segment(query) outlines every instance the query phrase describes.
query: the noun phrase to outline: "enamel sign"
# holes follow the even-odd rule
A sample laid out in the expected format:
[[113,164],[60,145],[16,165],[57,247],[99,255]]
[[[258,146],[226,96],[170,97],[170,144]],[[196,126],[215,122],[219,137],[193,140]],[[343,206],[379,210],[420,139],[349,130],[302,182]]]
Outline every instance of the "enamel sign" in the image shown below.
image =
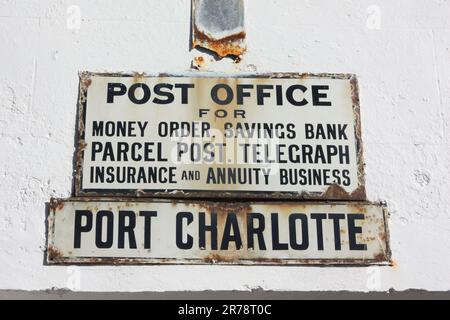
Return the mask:
[[225,77],[204,75],[182,76],[109,75],[81,73],[78,146],[77,155],[76,195],[204,197],[274,198],[365,200],[362,149],[360,134],[359,107],[356,79],[351,75],[319,75],[281,74]]
[[387,211],[383,205],[358,202],[322,203],[297,202],[293,203],[265,202],[219,202],[135,199],[129,202],[111,199],[93,200],[52,200],[48,222],[48,262],[58,264],[70,263],[91,264],[164,264],[168,263],[187,264],[203,264],[214,263],[237,264],[388,264],[390,259],[386,219]]

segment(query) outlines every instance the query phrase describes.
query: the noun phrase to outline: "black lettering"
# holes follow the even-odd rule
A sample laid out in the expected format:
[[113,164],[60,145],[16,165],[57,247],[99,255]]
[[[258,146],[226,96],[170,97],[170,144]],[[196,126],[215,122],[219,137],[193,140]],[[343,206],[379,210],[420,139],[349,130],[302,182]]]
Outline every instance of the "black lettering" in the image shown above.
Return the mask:
[[287,243],[280,243],[279,232],[278,214],[276,213],[272,213],[271,216],[272,236],[272,249],[275,250],[287,250],[290,248],[289,247]]
[[147,249],[151,249],[151,218],[157,216],[157,211],[140,211],[138,216],[144,217],[144,248]]
[[179,249],[185,249],[183,250],[191,249],[193,245],[193,239],[191,235],[187,234],[187,238],[185,242],[183,240],[183,220],[187,220],[187,225],[191,224],[193,221],[193,214],[190,212],[179,212],[176,217],[176,244]]
[[324,250],[323,235],[323,224],[322,222],[325,218],[326,220],[327,214],[313,213],[311,215],[311,219],[315,219],[316,220],[317,240],[318,250]]
[[[221,105],[225,105],[230,104],[233,99],[233,92],[231,88],[231,87],[226,84],[217,84],[212,88],[211,93],[211,97],[213,101],[217,104]],[[220,89],[224,89],[226,93],[226,97],[222,100],[219,98],[218,92]]]
[[[309,245],[308,230],[308,223],[306,214],[296,213],[295,214],[291,214],[289,217],[289,224],[290,244],[291,248],[295,250],[305,250],[307,249]],[[302,239],[301,244],[298,244],[297,239],[296,220],[301,220],[301,233]]]
[[103,150],[103,146],[101,142],[93,141],[95,142],[92,142],[91,160],[91,161],[95,161],[96,155],[98,153]]
[[171,84],[165,83],[161,83],[156,85],[155,84],[154,91],[155,94],[166,98],[167,99],[161,99],[157,97],[153,98],[153,102],[157,104],[169,104],[173,102],[174,100],[174,96],[172,92],[170,91],[164,91],[161,89],[166,88],[172,91],[173,85]]
[[93,121],[93,128],[92,135],[95,136],[103,136],[103,126],[104,122],[102,121]]
[[211,232],[211,250],[217,250],[217,214],[215,213],[211,213],[210,215],[211,223],[210,225],[206,225],[205,218],[205,213],[203,212],[199,212],[199,248],[204,249],[206,249],[206,232]]
[[[129,249],[135,249],[137,248],[135,235],[134,230],[136,223],[136,217],[134,211],[128,211],[122,210],[124,211],[119,211],[118,235],[118,248],[123,250],[125,241],[125,236],[126,232],[128,235]],[[128,224],[126,224],[126,220],[128,220]]]
[[309,103],[308,102],[304,97],[301,101],[294,100],[294,91],[297,90],[301,90],[304,94],[307,89],[305,86],[301,85],[292,85],[287,89],[286,93],[286,97],[289,103],[295,106],[303,106]]
[[[136,104],[144,104],[148,102],[151,96],[151,92],[149,87],[146,84],[142,83],[135,83],[129,88],[128,95],[130,101]],[[136,98],[136,89],[141,88],[143,92],[143,95],[141,99]]]
[[357,243],[356,236],[356,234],[361,234],[362,232],[362,227],[358,226],[355,225],[355,220],[364,220],[364,214],[349,214],[348,217],[348,222],[349,242],[349,246],[350,250],[367,250],[367,246],[368,245],[364,244]]
[[229,244],[229,242],[235,242],[236,248],[238,250],[242,248],[242,241],[239,229],[237,218],[235,213],[228,213],[224,228],[223,238],[221,244],[221,250],[228,250]]
[[264,103],[264,98],[269,97],[270,97],[270,93],[269,92],[265,92],[264,90],[269,89],[273,89],[273,85],[257,85],[257,105],[263,105]]
[[324,90],[329,90],[329,86],[327,85],[312,85],[311,87],[312,93],[313,105],[318,106],[330,106],[332,105],[331,102],[321,100],[323,97],[324,99],[328,97],[327,93],[322,93],[319,91]]
[[244,97],[249,97],[252,95],[248,92],[244,92],[244,89],[252,89],[254,86],[250,84],[238,84],[237,87],[237,93],[236,95],[237,99],[237,103],[238,105],[242,105],[243,103]]
[[[75,210],[75,215],[74,236],[74,248],[80,248],[81,246],[81,233],[84,232],[89,232],[92,228],[92,212],[88,210]],[[86,218],[86,222],[83,226],[82,224],[82,220],[84,216]]]
[[306,123],[305,126],[305,138],[308,139],[313,139],[314,137],[314,128],[312,124],[308,123]]
[[[260,213],[251,213],[247,215],[247,240],[248,248],[250,249],[254,249],[254,235],[256,235],[260,251],[261,250],[266,250],[266,247],[263,235],[263,232],[265,228],[265,222],[264,215]],[[254,227],[254,220],[258,220],[258,227]]]
[[[111,211],[102,210],[97,213],[96,220],[96,233],[95,242],[97,247],[102,249],[111,248],[113,243],[113,226],[114,220],[113,222],[114,216]],[[106,218],[107,227],[106,238],[105,242],[102,240],[103,222],[103,218]]]
[[120,83],[108,83],[107,90],[107,103],[113,103],[114,97],[115,96],[121,96],[125,94],[126,92],[126,87],[124,84]]
[[343,214],[328,214],[328,218],[333,220],[334,234],[335,246],[335,250],[341,250],[341,245],[340,228],[340,224],[339,220],[341,220],[345,219],[345,215]]
[[188,104],[188,89],[193,88],[194,88],[194,84],[185,84],[181,83],[183,84],[175,84],[175,88],[181,88],[181,103],[184,104]]

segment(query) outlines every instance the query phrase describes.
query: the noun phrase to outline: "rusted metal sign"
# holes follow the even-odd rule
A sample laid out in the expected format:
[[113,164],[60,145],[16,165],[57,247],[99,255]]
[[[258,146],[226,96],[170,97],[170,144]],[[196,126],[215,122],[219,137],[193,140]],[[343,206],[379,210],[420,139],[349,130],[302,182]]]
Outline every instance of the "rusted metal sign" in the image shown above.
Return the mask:
[[357,81],[353,75],[339,74],[297,74],[289,73],[227,76],[196,73],[177,76],[161,74],[153,75],[94,74],[85,72],[80,75],[80,103],[77,146],[76,196],[87,196],[91,195],[216,198],[313,199],[365,200],[363,164]]
[[243,0],[192,0],[192,47],[201,47],[213,51],[218,57],[222,58],[228,56],[235,57],[238,61],[242,54],[246,51],[244,21],[244,5]]
[[232,264],[388,264],[390,260],[390,252],[388,244],[387,212],[384,206],[365,202],[327,203],[246,202],[242,203],[195,202],[158,200],[145,200],[129,202],[112,199],[93,200],[71,199],[65,200],[52,200],[48,220],[48,262],[52,264],[76,263],[85,264],[168,264],[172,263],[183,264],[225,263]]

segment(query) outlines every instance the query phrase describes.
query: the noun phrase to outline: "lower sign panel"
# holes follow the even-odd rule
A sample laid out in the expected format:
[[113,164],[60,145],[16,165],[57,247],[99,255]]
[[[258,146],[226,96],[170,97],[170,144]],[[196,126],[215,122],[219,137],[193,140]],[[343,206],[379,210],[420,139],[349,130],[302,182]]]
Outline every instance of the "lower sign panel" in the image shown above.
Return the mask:
[[236,264],[288,264],[292,265],[313,264],[351,264],[355,265],[390,264],[390,255],[386,220],[387,212],[384,206],[365,202],[329,203],[322,204],[301,202],[252,202],[232,203],[228,202],[162,201],[137,200],[132,202],[103,199],[99,200],[69,200],[51,200],[48,222],[49,233],[47,259],[49,264],[200,264],[213,263]]

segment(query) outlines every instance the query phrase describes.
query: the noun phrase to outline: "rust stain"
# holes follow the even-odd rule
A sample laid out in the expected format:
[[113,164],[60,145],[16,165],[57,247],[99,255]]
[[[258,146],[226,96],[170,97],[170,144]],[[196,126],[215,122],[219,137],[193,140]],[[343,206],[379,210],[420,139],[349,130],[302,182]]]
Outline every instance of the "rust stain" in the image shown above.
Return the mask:
[[322,198],[328,198],[332,199],[341,198],[346,198],[348,197],[348,193],[340,186],[336,184],[334,184],[327,188],[327,189],[323,195]]
[[92,84],[92,80],[90,79],[84,79],[83,83],[86,88],[90,86]]
[[64,201],[63,201],[59,199],[54,199],[54,198],[50,200],[50,209],[54,211],[62,210],[63,209],[65,204]]
[[[365,213],[367,212],[367,208],[362,204],[354,203],[356,204],[348,204],[348,208],[353,210],[357,213]],[[372,218],[368,218],[369,222],[371,219]]]
[[390,264],[391,262],[391,266],[394,270],[398,268],[398,264],[396,260],[391,259]]
[[205,59],[201,56],[197,56],[196,58],[195,56],[193,63],[195,68],[200,69],[204,67],[205,65]]
[[87,144],[84,140],[80,140],[79,145],[80,150],[82,150],[86,149],[87,145]]
[[379,253],[374,256],[374,260],[377,261],[386,261],[387,259],[387,257],[385,253],[383,252],[381,252]]
[[245,39],[246,34],[244,31],[234,34],[228,36],[220,39],[215,39],[207,35],[194,26],[194,31],[192,45],[195,49],[197,47],[202,47],[206,49],[210,50],[214,52],[221,58],[228,56],[231,56],[235,58],[235,62],[239,62],[243,53],[247,50],[243,40]]
[[[358,182],[360,186],[365,186],[364,165],[365,167],[364,161],[361,128],[360,104],[359,95],[359,90],[357,78],[355,74],[349,74],[349,80],[351,87],[351,96],[353,108],[353,112],[355,119],[355,124],[354,126],[356,141],[358,165]],[[364,187],[364,194],[360,195],[365,197],[360,200],[366,200],[365,189]]]
[[58,202],[55,208],[55,210],[62,210],[64,207],[64,202]]
[[79,109],[86,101],[87,91],[89,86],[93,83],[91,79],[92,73],[85,71],[79,73],[80,82],[79,89],[80,89],[79,96]]
[[361,185],[351,193],[350,194],[342,187],[336,184],[333,184],[328,187],[326,191],[322,194],[320,198],[322,199],[343,200],[366,200],[366,194],[364,185]]
[[132,258],[116,258],[104,257],[102,258],[90,258],[86,259],[85,263],[90,264],[113,265],[115,265],[125,263],[134,263],[134,259]]
[[364,183],[363,183],[355,190],[350,194],[350,199],[357,200],[367,200],[366,196],[366,192],[365,188]]
[[203,262],[209,263],[213,263],[228,262],[232,262],[238,260],[238,259],[231,257],[226,257],[216,253],[210,253],[210,254],[202,259]]
[[140,73],[136,72],[133,75],[133,82],[136,83],[137,83],[143,80],[145,76],[145,73],[144,72]]
[[358,106],[359,106],[360,103],[359,96],[358,84],[356,76],[352,76],[350,79],[350,82],[352,90],[351,94],[352,100],[353,105]]
[[304,79],[308,78],[308,73],[302,73],[299,78],[300,79]]
[[243,214],[250,213],[252,209],[250,203],[244,203],[224,202],[199,202],[193,204],[198,204],[199,207],[203,207],[204,208],[209,212],[214,212],[220,215],[225,214],[227,214],[231,212],[238,214],[242,213]]
[[48,248],[48,252],[47,252],[49,260],[57,260],[63,257],[63,253],[56,248],[52,246],[49,246]]
[[252,261],[257,262],[265,263],[270,264],[286,264],[286,262],[280,259],[272,258],[252,258]]
[[[211,213],[215,213],[217,216],[217,227],[222,233],[228,220],[228,214],[233,213],[239,217],[238,220],[240,230],[246,230],[247,226],[247,216],[252,210],[251,204],[247,202],[243,203],[225,202],[200,202],[192,204],[197,207],[206,209],[207,212]],[[227,252],[226,255],[218,256],[214,258],[221,258],[215,260],[219,261],[225,261],[238,259],[238,252],[243,248],[236,248],[232,247],[231,251]],[[243,241],[242,246],[245,248],[247,239],[242,239]]]
[[265,204],[269,210],[274,210],[280,213],[281,214],[288,214],[292,213],[293,210],[304,210],[308,209],[306,203],[296,202],[278,202],[276,203],[267,203]]

